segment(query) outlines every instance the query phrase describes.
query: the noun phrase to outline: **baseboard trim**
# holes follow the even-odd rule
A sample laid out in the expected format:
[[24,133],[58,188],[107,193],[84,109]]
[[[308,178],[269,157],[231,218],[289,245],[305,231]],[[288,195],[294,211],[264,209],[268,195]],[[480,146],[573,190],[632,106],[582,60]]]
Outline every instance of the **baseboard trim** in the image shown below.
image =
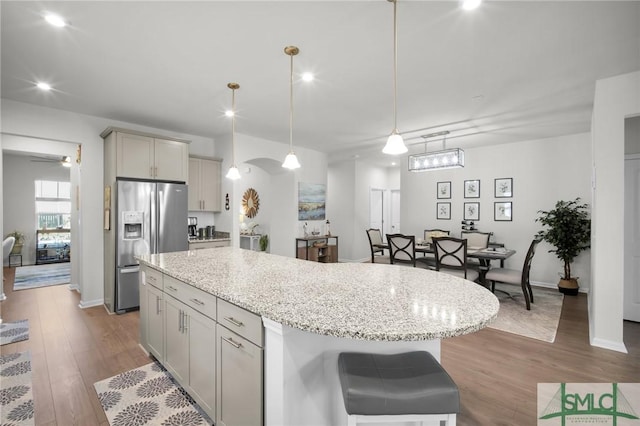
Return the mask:
[[[554,284],[545,282],[531,281],[531,285],[536,287],[540,287],[552,289],[558,289],[558,288],[557,284]],[[581,293],[587,294],[589,293],[589,289],[580,287],[578,291]]]
[[103,300],[102,298],[100,299],[96,299],[92,301],[85,301],[81,300],[78,306],[82,309],[98,306],[102,305],[103,304]]
[[616,342],[604,339],[598,338],[590,338],[590,342],[591,346],[594,346],[623,353],[627,354],[628,352],[623,342]]

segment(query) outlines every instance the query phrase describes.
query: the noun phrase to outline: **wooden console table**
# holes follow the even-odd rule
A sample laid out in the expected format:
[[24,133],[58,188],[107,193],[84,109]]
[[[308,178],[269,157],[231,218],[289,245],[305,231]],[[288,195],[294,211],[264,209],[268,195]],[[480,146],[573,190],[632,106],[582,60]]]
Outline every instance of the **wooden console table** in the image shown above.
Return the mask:
[[327,263],[334,263],[338,262],[338,236],[330,235],[331,236],[323,235],[300,238],[296,238],[296,258]]

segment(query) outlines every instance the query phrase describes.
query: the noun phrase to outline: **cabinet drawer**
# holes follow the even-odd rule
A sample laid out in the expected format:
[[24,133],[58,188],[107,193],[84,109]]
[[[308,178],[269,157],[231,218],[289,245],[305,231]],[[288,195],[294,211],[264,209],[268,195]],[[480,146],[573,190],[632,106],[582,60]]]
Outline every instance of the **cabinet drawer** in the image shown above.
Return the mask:
[[263,344],[263,330],[261,317],[221,299],[217,299],[217,305],[218,314],[217,317],[217,322],[232,331],[247,339],[262,348]]
[[178,300],[200,312],[214,320],[216,319],[216,297],[206,293],[194,287],[169,276],[165,275],[164,278],[164,289],[165,293],[170,295]]
[[163,289],[163,274],[156,270],[148,267],[144,267],[145,277],[145,283],[153,286],[161,290]]

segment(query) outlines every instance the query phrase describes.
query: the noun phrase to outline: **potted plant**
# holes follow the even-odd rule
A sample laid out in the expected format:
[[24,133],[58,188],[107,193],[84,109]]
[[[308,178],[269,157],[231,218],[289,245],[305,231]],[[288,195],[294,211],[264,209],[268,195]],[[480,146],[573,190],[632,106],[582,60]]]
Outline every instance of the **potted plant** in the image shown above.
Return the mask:
[[13,232],[6,235],[5,238],[10,237],[15,237],[15,241],[14,245],[10,254],[21,254],[21,252],[23,247],[25,235],[21,232],[17,230]]
[[586,204],[580,204],[580,197],[572,201],[565,201],[561,200],[557,202],[554,209],[549,211],[537,211],[541,215],[535,220],[548,227],[538,232],[536,236],[556,247],[548,252],[555,253],[558,258],[564,262],[564,270],[558,286],[560,292],[566,294],[577,295],[579,286],[576,277],[571,276],[571,262],[583,251],[590,248],[590,220]]
[[259,242],[260,251],[266,251],[268,246],[269,239],[268,234],[264,234],[260,237]]

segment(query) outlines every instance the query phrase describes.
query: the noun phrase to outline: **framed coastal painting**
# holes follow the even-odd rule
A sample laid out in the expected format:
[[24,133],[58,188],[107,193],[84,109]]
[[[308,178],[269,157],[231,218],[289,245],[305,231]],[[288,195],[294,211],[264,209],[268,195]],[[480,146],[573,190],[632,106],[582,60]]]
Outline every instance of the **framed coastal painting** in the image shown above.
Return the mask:
[[513,197],[513,178],[496,178],[495,183],[494,194],[495,198],[508,198]]
[[494,202],[494,221],[512,221],[512,202]]
[[325,220],[326,189],[326,185],[322,184],[318,184],[299,182],[298,199],[298,220],[302,221],[311,220]]
[[438,202],[437,205],[437,219],[440,220],[450,220],[451,218],[451,203],[447,202]]
[[464,198],[480,198],[480,180],[465,180],[464,183]]
[[445,181],[441,182],[437,182],[437,199],[450,199],[451,197],[451,181]]
[[464,202],[464,208],[463,219],[470,221],[479,221],[479,214],[480,206],[479,208],[480,202]]

